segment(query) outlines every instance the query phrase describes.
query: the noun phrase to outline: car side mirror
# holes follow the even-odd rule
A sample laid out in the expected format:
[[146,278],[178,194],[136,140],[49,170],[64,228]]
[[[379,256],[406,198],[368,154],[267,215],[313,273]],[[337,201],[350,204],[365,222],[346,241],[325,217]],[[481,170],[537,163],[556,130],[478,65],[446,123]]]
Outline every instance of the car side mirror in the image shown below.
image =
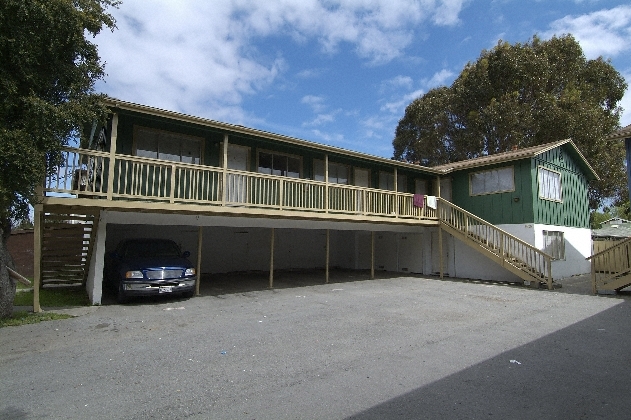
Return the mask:
[[191,253],[188,251],[186,251],[182,253],[182,257],[185,258],[186,258],[190,257]]

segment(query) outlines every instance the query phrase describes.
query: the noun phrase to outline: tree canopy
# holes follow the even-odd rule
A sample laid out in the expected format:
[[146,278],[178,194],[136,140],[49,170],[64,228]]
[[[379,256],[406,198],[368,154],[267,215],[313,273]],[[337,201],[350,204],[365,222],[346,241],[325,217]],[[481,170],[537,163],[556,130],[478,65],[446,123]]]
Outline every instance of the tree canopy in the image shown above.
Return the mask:
[[10,229],[10,221],[23,219],[28,215],[29,204],[36,201],[35,190],[46,174],[47,163],[57,162],[61,157],[61,148],[81,135],[83,123],[105,118],[106,109],[102,102],[102,95],[96,94],[94,88],[95,82],[104,76],[104,68],[98,55],[97,46],[85,37],[95,36],[104,28],[115,29],[115,21],[106,9],[118,6],[118,0],[1,0],[0,5],[0,114],[0,258],[0,316],[6,315],[7,295],[12,299],[15,287],[8,279],[5,266],[11,261],[4,245]]
[[484,50],[475,63],[468,63],[450,87],[435,88],[410,103],[397,127],[393,142],[395,159],[431,166],[537,145],[570,138],[574,141],[601,178],[590,187],[590,208],[598,208],[605,198],[620,202],[627,197],[623,158],[624,150],[622,142],[603,139],[618,127],[621,110],[619,105],[627,86],[625,80],[612,65],[601,57],[593,60],[586,59],[578,43],[570,34],[545,40],[535,37],[527,43],[511,44],[501,41],[490,51]]

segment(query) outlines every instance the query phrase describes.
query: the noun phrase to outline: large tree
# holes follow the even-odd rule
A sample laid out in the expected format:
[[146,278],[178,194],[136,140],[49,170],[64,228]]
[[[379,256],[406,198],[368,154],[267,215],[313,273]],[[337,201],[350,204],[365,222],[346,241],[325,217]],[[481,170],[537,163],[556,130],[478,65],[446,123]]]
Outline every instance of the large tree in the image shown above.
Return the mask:
[[101,95],[95,93],[94,84],[104,76],[104,69],[99,57],[96,45],[85,37],[94,37],[104,28],[115,29],[115,21],[106,9],[119,5],[117,0],[1,0],[0,5],[0,126],[0,317],[11,316],[16,283],[8,276],[6,267],[13,264],[6,248],[6,241],[11,229],[11,221],[24,219],[28,215],[29,203],[37,203],[36,189],[46,174],[46,170],[60,160],[62,147],[79,138],[84,123],[104,118],[106,112]]
[[410,104],[398,125],[393,142],[394,158],[431,166],[510,150],[515,147],[523,148],[569,138],[574,141],[602,179],[590,187],[590,206],[597,209],[607,197],[621,203],[626,197],[625,176],[623,160],[624,150],[622,142],[605,140],[604,136],[618,128],[621,109],[618,105],[627,87],[624,79],[609,62],[601,58],[590,60],[586,59],[578,42],[570,34],[545,41],[535,36],[531,41],[512,45],[501,41],[490,51],[483,51],[476,62],[468,63],[451,86],[433,89]]

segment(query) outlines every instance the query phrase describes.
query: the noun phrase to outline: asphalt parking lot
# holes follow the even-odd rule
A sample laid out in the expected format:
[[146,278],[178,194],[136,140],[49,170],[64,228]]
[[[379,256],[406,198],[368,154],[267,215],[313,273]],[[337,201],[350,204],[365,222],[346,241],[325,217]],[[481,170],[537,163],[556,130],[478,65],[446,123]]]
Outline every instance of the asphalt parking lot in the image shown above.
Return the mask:
[[577,418],[630,418],[631,375],[631,303],[628,296],[591,296],[574,282],[554,292],[494,284],[416,277],[383,277],[370,281],[346,276],[327,284],[293,281],[288,273],[273,290],[234,284],[232,288],[215,287],[213,292],[189,300],[155,299],[124,305],[104,305],[71,319],[0,329],[0,418],[137,419],[332,419]]

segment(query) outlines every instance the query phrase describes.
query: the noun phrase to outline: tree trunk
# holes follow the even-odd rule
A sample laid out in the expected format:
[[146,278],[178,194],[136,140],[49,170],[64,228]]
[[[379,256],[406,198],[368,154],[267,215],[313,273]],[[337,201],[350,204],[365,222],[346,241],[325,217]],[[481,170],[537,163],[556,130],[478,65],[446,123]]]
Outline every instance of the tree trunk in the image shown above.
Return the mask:
[[0,318],[6,318],[11,316],[13,311],[13,303],[16,291],[16,280],[10,277],[8,272],[7,267],[14,268],[14,263],[12,258],[9,253],[7,246],[7,241],[11,231],[11,224],[9,220],[3,220],[0,224]]

